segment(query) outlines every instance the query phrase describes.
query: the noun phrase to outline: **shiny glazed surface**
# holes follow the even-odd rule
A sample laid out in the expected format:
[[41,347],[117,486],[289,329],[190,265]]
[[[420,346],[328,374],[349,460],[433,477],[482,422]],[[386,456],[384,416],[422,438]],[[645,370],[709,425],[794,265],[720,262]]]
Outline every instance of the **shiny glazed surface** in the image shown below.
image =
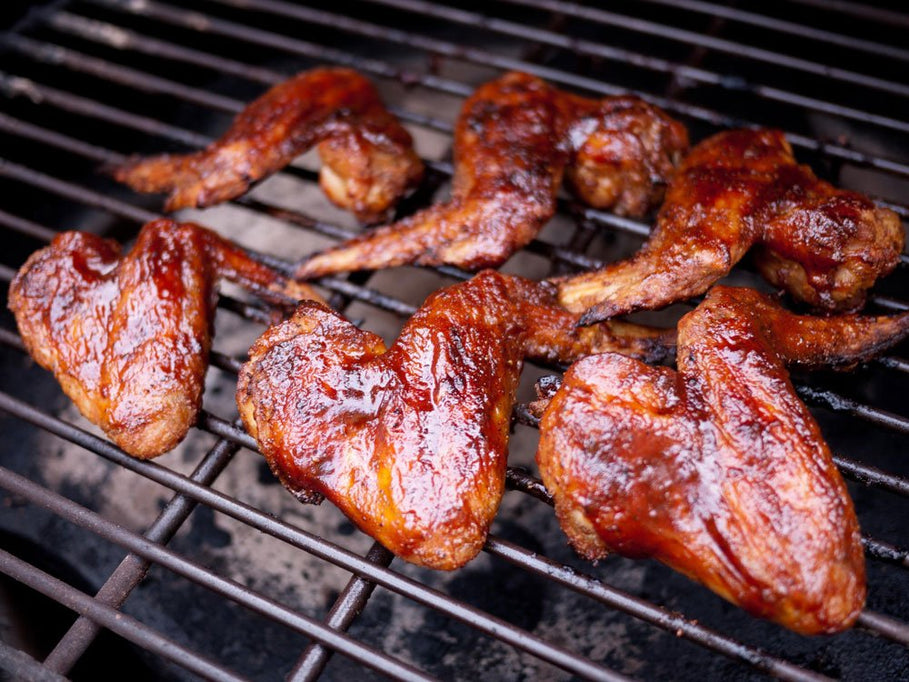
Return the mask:
[[513,72],[480,87],[464,104],[456,126],[454,141],[454,174],[451,198],[396,223],[376,229],[306,260],[297,273],[303,280],[340,272],[391,267],[411,263],[426,265],[450,264],[473,270],[498,265],[532,239],[556,211],[556,195],[564,175],[577,195],[595,208],[611,208],[621,215],[642,215],[661,198],[664,187],[680,154],[687,148],[687,132],[683,126],[658,109],[635,97],[613,97],[594,101],[565,93],[528,74]]
[[584,359],[572,367],[542,416],[538,462],[544,483],[553,494],[561,526],[579,553],[592,560],[613,552],[632,557],[656,557],[750,612],[808,634],[839,631],[855,622],[865,599],[864,559],[857,520],[848,493],[815,420],[795,393],[784,364],[819,365],[849,364],[864,359],[909,335],[909,315],[889,318],[846,316],[823,318],[793,315],[753,290],[715,287],[704,302],[680,321],[677,354],[679,371],[652,367],[618,354],[604,354]]
[[369,222],[381,221],[400,198],[420,182],[423,164],[412,148],[412,137],[384,107],[377,91],[367,79],[351,69],[319,68],[301,73],[275,86],[247,106],[235,119],[227,132],[209,147],[197,153],[134,159],[116,170],[114,177],[139,192],[170,192],[166,208],[206,207],[244,194],[251,184],[276,172],[316,144],[323,163],[319,178],[323,189],[334,203],[355,213],[359,219]]
[[354,523],[406,560],[432,568],[455,569],[474,557],[480,550],[503,494],[511,410],[524,357],[532,356],[567,362],[589,353],[613,350],[651,359],[663,355],[674,335],[631,325],[602,325],[578,330],[576,317],[556,305],[551,287],[486,270],[470,280],[433,293],[407,323],[390,349],[378,336],[358,329],[330,308],[303,302],[291,319],[270,328],[251,348],[249,361],[242,367],[237,392],[238,406],[246,428],[254,436],[273,471],[291,492],[308,501],[322,494],[339,507]]
[[904,232],[897,214],[887,209],[876,207],[870,199],[854,192],[840,190],[816,178],[808,167],[798,165],[782,133],[771,129],[724,131],[696,145],[682,163],[670,184],[652,236],[636,256],[592,272],[559,280],[559,301],[574,312],[586,312],[585,324],[642,309],[655,309],[704,292],[731,269],[752,245],[757,245],[757,266],[764,277],[796,298],[824,311],[850,311],[862,306],[867,288],[895,267],[904,244]]
[[173,448],[195,422],[201,399],[210,346],[217,278],[233,280],[258,293],[285,303],[314,293],[287,280],[209,230],[195,225],[158,220],[144,226],[131,253],[122,257],[119,244],[87,233],[65,232],[56,237],[49,246],[31,255],[10,285],[9,303],[28,351],[41,366],[52,371],[66,393],[86,418],[98,425],[125,451],[140,458],[154,457]]

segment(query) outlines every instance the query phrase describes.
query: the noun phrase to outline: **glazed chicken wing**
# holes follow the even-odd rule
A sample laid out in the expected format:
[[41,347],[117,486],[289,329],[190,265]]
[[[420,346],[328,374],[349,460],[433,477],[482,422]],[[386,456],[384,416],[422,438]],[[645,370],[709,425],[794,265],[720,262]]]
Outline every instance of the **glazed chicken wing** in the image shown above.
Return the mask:
[[699,307],[684,317],[678,326],[678,373],[611,353],[587,358],[572,367],[542,416],[538,462],[544,483],[553,494],[560,523],[577,552],[592,560],[613,552],[632,557],[656,557],[750,612],[806,634],[840,631],[855,622],[865,599],[864,559],[858,524],[848,493],[815,420],[796,395],[784,366],[789,362],[806,366],[848,364],[860,361],[909,334],[909,314],[891,318],[844,316],[824,318],[792,315],[753,290],[715,287]]
[[386,109],[371,82],[353,70],[337,68],[321,68],[303,72],[271,88],[238,115],[227,132],[206,149],[193,154],[134,159],[115,171],[116,179],[141,192],[170,192],[166,210],[209,206],[244,194],[252,183],[273,174],[316,144],[323,163],[319,178],[323,189],[332,201],[369,223],[384,219],[397,201],[421,181],[423,164],[413,150],[411,136]]
[[405,560],[433,568],[454,570],[479,553],[504,490],[506,453],[511,413],[523,359],[528,355],[567,362],[592,351],[613,350],[651,358],[662,355],[671,339],[661,332],[628,326],[575,327],[578,318],[555,305],[553,291],[545,285],[488,271],[432,295],[405,325],[397,341],[388,349],[377,335],[362,331],[325,306],[304,302],[291,319],[271,328],[254,344],[240,374],[236,400],[246,428],[254,436],[273,471],[289,490],[305,501],[326,496],[356,524]]
[[456,126],[454,144],[455,170],[451,200],[431,207],[397,223],[379,228],[304,261],[297,274],[303,280],[340,272],[413,264],[428,265],[450,264],[470,269],[496,266],[529,242],[555,213],[557,193],[564,173],[575,192],[589,204],[625,215],[643,215],[660,197],[677,157],[688,147],[685,127],[636,97],[612,97],[597,101],[560,92],[534,76],[515,72],[480,87],[465,103]]
[[782,132],[767,129],[725,131],[695,146],[681,164],[668,189],[651,238],[636,256],[593,272],[558,280],[560,302],[571,310],[586,313],[582,322],[586,324],[641,309],[654,309],[702,293],[732,269],[750,247],[757,244],[757,268],[773,284],[787,290],[794,297],[824,311],[850,311],[863,305],[866,290],[895,267],[904,244],[904,234],[898,215],[887,209],[876,207],[868,198],[818,180],[808,167],[798,165]]
[[134,456],[148,459],[174,448],[194,423],[200,406],[210,341],[217,279],[233,280],[262,295],[284,303],[304,297],[318,297],[307,287],[294,284],[205,228],[161,219],[144,226],[131,253],[122,257],[118,243],[86,233],[68,231],[56,237],[49,246],[32,255],[11,283],[9,301],[27,349],[40,366],[52,371],[65,391],[86,418],[101,427],[117,445]]

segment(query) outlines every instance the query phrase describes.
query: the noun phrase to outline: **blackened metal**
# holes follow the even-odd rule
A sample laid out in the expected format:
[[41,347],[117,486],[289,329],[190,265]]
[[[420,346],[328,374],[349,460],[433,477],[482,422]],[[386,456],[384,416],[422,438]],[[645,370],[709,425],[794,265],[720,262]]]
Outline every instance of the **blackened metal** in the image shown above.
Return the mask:
[[[43,508],[91,532],[173,572],[271,619],[281,623],[327,645],[366,666],[406,680],[429,680],[434,679],[409,665],[337,632],[308,617],[293,611],[237,582],[224,578],[168,549],[118,525],[67,498],[0,466],[0,486]],[[9,554],[1,553],[0,559],[8,561]],[[16,579],[23,579],[22,573],[17,570]],[[124,615],[104,605],[123,619]],[[622,679],[607,676],[602,679]],[[102,624],[111,627],[106,619]],[[93,604],[100,605],[98,601],[92,600]],[[91,613],[93,620],[97,614]]]
[[803,385],[798,385],[795,390],[801,398],[810,404],[824,407],[833,411],[847,413],[881,427],[905,434],[909,434],[909,418],[904,417],[875,407],[863,404],[832,391],[818,389]]
[[[750,12],[734,6],[729,6],[697,0],[641,0],[647,3],[672,7],[705,14],[711,17],[721,17],[731,21],[768,29],[776,32],[795,36],[800,39],[809,39],[876,55],[881,55],[904,61],[909,60],[909,50],[849,36],[778,18]],[[827,2],[825,9],[836,3]],[[858,15],[866,19],[866,12]]]
[[[359,58],[324,46],[319,46],[198,13],[179,9],[150,0],[134,3],[127,0],[89,0],[95,3],[173,23],[191,29],[214,33],[322,60],[329,60],[378,75],[396,78],[406,84],[418,83],[438,91],[465,97],[470,94],[471,88],[459,82],[435,76],[401,72],[384,64],[376,70],[375,60]],[[625,94],[627,90],[590,78],[582,77],[563,71],[503,57],[481,50],[468,50],[462,46],[433,39],[416,39],[410,34],[324,12],[280,3],[264,2],[255,5],[260,11],[272,9],[280,13],[371,38],[377,38],[457,59],[499,68],[523,70],[551,81],[604,95]],[[846,161],[858,166],[867,166],[909,178],[909,165],[787,131],[787,138],[793,145]],[[664,109],[719,127],[743,127],[757,123],[731,117],[712,110],[662,99],[647,93],[638,93]]]
[[[212,679],[242,681],[242,679],[221,666],[163,636],[136,620],[100,602],[5,551],[0,548],[0,571],[23,584],[88,617],[114,632],[152,652],[170,660],[193,672]],[[36,487],[35,496],[56,495],[5,469],[0,468],[0,486],[4,487],[20,482]]]
[[[355,575],[346,586],[333,605],[326,620],[326,625],[337,630],[346,631],[366,605],[377,584]],[[295,667],[287,678],[288,682],[310,682],[318,678],[331,658],[333,651],[319,644],[312,644],[306,649]],[[395,555],[378,543],[374,543],[365,557],[367,561],[383,567],[389,566]]]
[[883,614],[864,610],[859,616],[856,622],[856,626],[869,631],[879,636],[882,636],[902,644],[909,647],[909,626]]
[[[49,669],[65,675],[82,655],[100,631],[100,625],[81,615],[43,662]],[[144,578],[150,566],[150,562],[130,552],[121,562],[95,596],[96,600],[118,610],[126,599]],[[146,539],[161,544],[167,544],[197,506],[198,502],[178,493],[167,504],[145,533]],[[240,446],[220,439],[205,456],[192,473],[190,479],[204,485],[210,485],[231,461]]]
[[595,7],[589,7],[559,0],[502,0],[507,3],[534,7],[564,14],[593,22],[616,26],[640,33],[665,38],[687,44],[699,45],[720,52],[788,68],[829,79],[909,97],[909,87],[902,83],[846,70],[784,54],[780,52],[749,46],[742,43],[622,15]]
[[739,660],[783,679],[792,680],[824,680],[828,678],[783,660],[771,656],[762,651],[746,646],[680,615],[605,585],[592,577],[532,552],[505,540],[491,537],[486,544],[486,551],[518,566],[614,608],[690,639],[734,659]]
[[[324,560],[364,577],[407,598],[435,609],[485,633],[539,656],[531,643],[535,638],[521,636],[522,630],[401,575],[373,564],[325,539],[313,535],[217,491],[200,485],[177,473],[150,461],[141,461],[127,455],[110,443],[10,396],[0,391],[0,409],[21,418],[164,486],[193,498],[216,510]],[[619,603],[633,606],[626,612],[647,622],[692,640],[722,654],[763,669],[766,662],[780,660],[731,638],[716,634],[694,621],[687,620],[662,608],[631,596],[619,590],[588,577],[587,588],[596,585],[596,594],[610,595]],[[502,543],[493,538],[487,548],[501,554]],[[581,575],[566,567],[561,567],[566,575]],[[549,570],[560,565],[548,561]],[[523,561],[528,561],[526,554],[518,556]],[[784,669],[792,664],[780,661]],[[684,628],[677,627],[680,622],[688,623]]]
[[[679,63],[612,46],[477,13],[448,7],[422,0],[371,0],[375,3],[493,32],[568,50],[581,55],[607,59],[667,74],[696,83],[734,90],[739,93],[744,90],[768,100],[802,107],[806,109],[903,132],[909,131],[909,122],[851,108],[760,84],[737,81],[733,84],[722,74],[686,64]],[[905,59],[909,59],[909,51],[893,48]]]

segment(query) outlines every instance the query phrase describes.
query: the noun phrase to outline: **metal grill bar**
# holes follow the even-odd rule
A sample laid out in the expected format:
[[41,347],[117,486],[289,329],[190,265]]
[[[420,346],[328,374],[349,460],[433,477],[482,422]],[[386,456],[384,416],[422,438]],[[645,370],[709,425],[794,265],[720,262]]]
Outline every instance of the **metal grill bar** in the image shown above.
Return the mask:
[[794,3],[840,13],[866,20],[870,20],[888,25],[909,27],[909,16],[900,12],[872,6],[862,3],[849,2],[848,0],[788,0]]
[[[100,625],[81,615],[44,661],[45,667],[65,675],[82,655],[100,631]],[[134,554],[129,554],[121,562],[95,596],[95,600],[116,609],[120,608],[131,593],[145,577],[150,563]],[[178,493],[168,503],[145,533],[147,540],[160,544],[167,544],[196,507],[196,502]],[[203,485],[211,485],[229,463],[240,446],[220,439],[205,456],[189,478]]]
[[[430,680],[434,679],[411,666],[339,633],[312,619],[292,611],[275,601],[261,595],[238,583],[218,576],[205,568],[138,534],[121,527],[61,495],[43,487],[7,469],[0,467],[0,486],[57,515],[141,556],[254,611],[334,648],[367,667],[393,675],[403,680]],[[90,615],[94,621],[98,613],[104,613],[103,626],[109,627],[110,611],[121,619],[126,617],[108,606]],[[16,579],[28,580],[34,572],[22,571],[21,562],[6,554],[15,561],[8,563],[14,567]],[[619,680],[620,676],[596,675],[600,679]],[[220,676],[219,670],[204,674],[216,678]],[[591,666],[596,672],[601,669]],[[88,610],[80,603],[81,609]]]
[[[135,460],[105,441],[0,392],[0,409],[32,423],[49,432],[76,443],[117,464],[190,497],[216,510],[311,554],[368,579],[403,596],[433,608],[500,639],[513,627],[412,580],[377,566],[330,542],[261,512],[239,501],[200,485],[153,462]],[[668,631],[678,633],[688,639],[693,632],[698,637],[696,641],[736,660],[753,665],[755,660],[773,663],[781,677],[788,679],[805,679],[802,674],[811,674],[795,666],[793,676],[782,674],[791,664],[712,630],[648,602],[634,598],[622,591],[587,577],[599,593],[609,596],[619,610]],[[523,560],[542,568],[548,562],[529,552]],[[565,568],[566,576],[583,576],[576,571]],[[498,624],[493,628],[484,630],[484,624],[491,621]],[[723,642],[722,648],[714,645],[718,640]]]
[[815,76],[896,94],[904,97],[909,95],[909,87],[902,83],[879,78],[759,48],[751,47],[741,43],[636,18],[560,0],[501,0],[506,3],[537,8],[607,25],[614,26],[644,34],[698,46],[738,57],[742,57],[799,71]]
[[[353,576],[334,604],[325,622],[328,626],[345,632],[365,605],[377,585],[358,576]],[[301,658],[287,678],[287,682],[309,682],[317,679],[324,669],[332,654],[331,650],[319,644],[313,644],[305,650]],[[383,567],[388,567],[394,558],[393,554],[378,543],[374,543],[366,557],[366,560]]]
[[[803,108],[902,132],[909,132],[909,122],[855,109],[788,91],[738,79],[734,80],[723,74],[598,43],[473,12],[446,7],[421,0],[370,0],[370,2],[489,31],[502,35],[520,38],[571,51],[580,55],[608,59],[699,83],[714,86],[739,94],[746,92],[778,103],[798,106]],[[909,51],[899,50],[905,53],[905,58],[909,60]]]
[[[736,22],[768,29],[803,39],[809,39],[875,55],[881,55],[904,61],[909,60],[909,50],[820,29],[815,27],[761,14],[750,12],[737,7],[733,7],[697,0],[641,0],[651,4],[683,9],[713,17],[720,17]],[[826,3],[825,8],[829,7],[832,3]],[[868,15],[862,14],[863,19]]]
[[[503,69],[520,69],[559,84],[605,95],[625,94],[628,90],[596,80],[577,76],[570,73],[496,55],[433,39],[411,40],[409,34],[397,35],[404,32],[387,30],[380,26],[346,19],[317,10],[306,11],[304,17],[296,16],[295,6],[277,5],[286,11],[286,16],[346,30],[365,37],[385,39],[430,53]],[[143,0],[140,6],[127,0],[88,0],[94,3],[172,23],[187,28],[208,32],[323,61],[327,59],[380,76],[388,76],[389,67],[374,69],[374,60],[366,60],[344,53],[342,59],[335,59],[336,51],[324,46],[318,46],[271,32],[263,31],[199,13],[180,9],[151,0]],[[843,161],[903,176],[909,177],[909,165],[787,131],[786,135],[791,144]],[[638,93],[664,109],[719,127],[742,127],[758,123],[732,118],[715,111],[667,100],[648,93]],[[409,73],[405,78],[396,77],[406,84],[418,83],[438,91],[465,97],[470,94],[472,88],[456,81]],[[265,10],[276,5],[270,2],[256,5],[258,10]]]
[[[51,598],[69,608],[96,621],[108,629],[148,650],[176,663],[200,675],[213,679],[243,681],[226,669],[186,648],[179,645],[130,617],[94,599],[0,548],[0,571],[12,578]],[[27,484],[34,485],[29,481],[0,467],[0,485],[6,488],[10,476]]]

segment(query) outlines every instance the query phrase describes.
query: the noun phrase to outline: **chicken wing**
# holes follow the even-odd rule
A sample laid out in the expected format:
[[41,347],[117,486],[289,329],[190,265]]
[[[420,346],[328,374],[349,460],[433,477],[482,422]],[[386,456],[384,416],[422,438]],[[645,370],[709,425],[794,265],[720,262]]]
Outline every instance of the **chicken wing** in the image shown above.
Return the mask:
[[136,457],[151,458],[172,449],[195,422],[201,399],[211,337],[217,278],[233,280],[258,293],[284,303],[304,297],[318,297],[308,288],[291,282],[210,231],[195,225],[158,220],[144,226],[131,253],[122,257],[118,243],[82,232],[62,232],[50,245],[31,256],[11,283],[9,301],[26,347],[38,364],[54,373],[61,386],[85,417],[102,428],[118,446]]
[[465,103],[456,126],[454,144],[455,171],[451,198],[399,222],[379,228],[308,259],[299,267],[298,278],[309,279],[340,272],[391,267],[406,264],[434,265],[449,264],[470,269],[497,266],[532,239],[556,211],[556,194],[567,168],[567,181],[581,198],[597,208],[611,208],[623,215],[642,215],[660,199],[677,157],[687,148],[687,132],[683,126],[658,109],[634,97],[613,97],[595,101],[565,93],[528,74],[513,72],[480,87]]
[[556,306],[551,287],[489,271],[433,294],[405,325],[397,341],[389,349],[377,335],[359,329],[325,306],[303,302],[291,319],[270,328],[251,348],[249,361],[242,367],[236,395],[241,417],[276,475],[290,491],[305,501],[327,497],[361,528],[406,560],[435,569],[455,569],[479,553],[504,490],[506,451],[512,407],[524,356],[528,355],[566,362],[585,354],[609,349],[649,358],[662,356],[675,336],[647,328],[604,326],[576,329],[577,317]]
[[321,68],[303,72],[269,89],[237,116],[227,133],[203,151],[186,155],[168,155],[134,159],[114,171],[116,179],[141,192],[171,192],[165,208],[206,207],[244,194],[252,183],[271,175],[316,144],[323,164],[319,183],[332,202],[355,213],[360,220],[374,222],[385,219],[396,202],[421,181],[423,164],[412,148],[412,137],[386,109],[371,82],[353,70],[338,68]]
[[787,290],[794,297],[824,311],[848,311],[860,308],[873,281],[894,269],[904,244],[904,232],[898,216],[857,193],[838,189],[816,178],[808,167],[797,165],[790,146],[780,131],[764,129],[725,131],[695,146],[681,164],[668,189],[651,238],[636,256],[596,271],[558,280],[560,302],[574,312],[585,312],[583,324],[642,309],[654,309],[705,292],[714,282],[726,275],[752,245],[757,245],[757,269],[773,284]]
[[572,366],[543,414],[537,459],[543,480],[553,495],[560,523],[578,553],[595,560],[612,551],[629,557],[655,557],[749,611],[805,634],[840,631],[855,622],[865,599],[864,559],[858,524],[848,493],[815,420],[794,391],[784,364],[811,366],[849,364],[859,361],[909,335],[909,315],[887,318],[844,316],[823,318],[793,315],[753,290],[715,287],[700,306],[680,320],[678,338],[678,371],[648,366],[615,353],[589,357]]

